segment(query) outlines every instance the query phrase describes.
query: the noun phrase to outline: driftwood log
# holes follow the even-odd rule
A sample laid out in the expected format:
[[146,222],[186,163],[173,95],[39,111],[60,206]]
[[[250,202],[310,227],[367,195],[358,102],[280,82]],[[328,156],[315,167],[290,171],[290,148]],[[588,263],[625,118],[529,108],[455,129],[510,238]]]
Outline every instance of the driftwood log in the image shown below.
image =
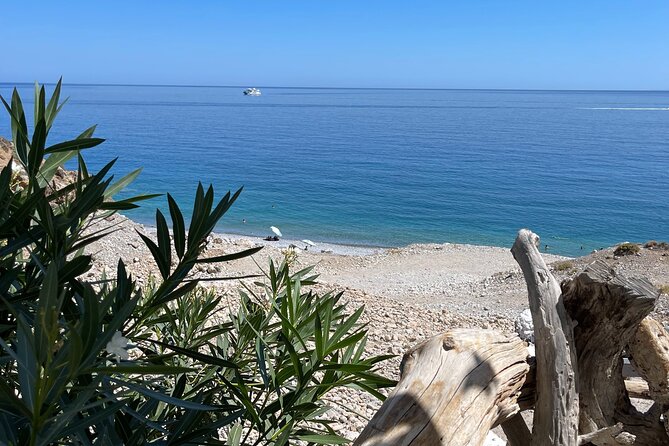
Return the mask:
[[444,445],[481,445],[491,428],[511,417],[519,411],[517,400],[529,367],[526,361],[528,353],[525,344],[515,335],[510,336],[491,330],[457,329],[431,339],[413,349],[404,356],[401,378],[399,383],[360,435],[354,444],[363,446]]
[[511,250],[523,273],[527,284],[530,308],[534,325],[536,357],[536,399],[533,423],[532,445],[578,446],[578,420],[579,400],[576,386],[577,382],[576,356],[574,350],[572,323],[562,302],[560,286],[550,272],[538,250],[539,237],[528,230],[521,230]]
[[[511,251],[525,276],[534,327],[536,358],[528,358],[525,344],[515,335],[506,335],[490,330],[453,330],[429,340],[410,350],[403,358],[400,382],[355,442],[358,446],[432,445],[481,446],[489,430],[500,424],[511,446],[544,445],[574,446],[579,445],[613,446],[620,445],[652,446],[669,444],[669,336],[661,324],[648,317],[660,293],[647,281],[619,276],[604,262],[593,263],[575,278],[558,285],[538,252],[538,236],[527,230],[521,230]],[[631,403],[630,397],[654,401],[650,409],[641,414]],[[532,428],[528,428],[520,413],[534,408]],[[631,364],[624,364],[624,354],[629,356]]]
[[[623,376],[623,351],[635,336],[642,321],[652,310],[659,294],[655,288],[645,280],[629,279],[616,274],[606,263],[600,261],[592,264],[573,280],[565,281],[562,285],[563,298],[569,315],[577,323],[574,332],[576,349],[578,356],[580,399],[579,433],[585,434],[609,427],[619,422],[623,423],[623,431],[636,437],[636,444],[649,445],[669,445],[669,440],[659,418],[655,419],[650,415],[640,414],[631,404]],[[610,444],[630,444],[626,441],[622,443],[611,440]]]

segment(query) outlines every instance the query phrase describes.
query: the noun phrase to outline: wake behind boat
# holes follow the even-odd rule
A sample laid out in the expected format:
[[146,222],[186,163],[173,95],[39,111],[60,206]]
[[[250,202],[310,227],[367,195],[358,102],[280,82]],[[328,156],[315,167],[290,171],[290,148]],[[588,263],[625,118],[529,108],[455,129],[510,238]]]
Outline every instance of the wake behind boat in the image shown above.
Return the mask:
[[248,88],[242,92],[244,93],[242,94],[249,96],[259,96],[262,94],[260,90],[257,88],[251,87],[253,88]]

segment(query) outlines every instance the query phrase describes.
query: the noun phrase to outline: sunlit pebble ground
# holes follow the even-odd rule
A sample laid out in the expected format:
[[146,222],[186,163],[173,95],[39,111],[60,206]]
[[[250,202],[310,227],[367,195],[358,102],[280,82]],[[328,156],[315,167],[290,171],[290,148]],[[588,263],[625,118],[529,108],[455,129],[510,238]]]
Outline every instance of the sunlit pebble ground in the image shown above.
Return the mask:
[[[403,260],[424,250],[440,248],[414,246],[366,257],[322,255],[298,252],[295,269],[318,263],[316,270],[328,278],[327,283],[315,286],[315,291],[324,292],[331,290],[344,291],[344,299],[351,312],[361,305],[366,307],[361,322],[367,323],[368,335],[367,354],[372,355],[396,355],[379,366],[378,373],[392,379],[398,379],[401,356],[411,347],[450,328],[463,327],[491,328],[506,331],[513,331],[513,321],[523,308],[527,307],[525,283],[520,271],[515,267],[483,277],[450,277],[451,286],[446,289],[435,289],[445,285],[432,283],[426,287],[421,281],[422,276],[417,272],[412,283],[406,283],[407,291],[384,288],[387,284],[372,284],[361,282],[359,289],[337,283],[340,272],[342,282],[358,284],[357,278],[365,276],[365,267],[395,260],[401,265]],[[145,283],[149,274],[158,274],[150,255],[134,229],[151,235],[152,230],[116,215],[101,224],[114,225],[120,230],[103,239],[91,249],[96,267],[84,276],[90,279],[98,277],[103,270],[110,276],[114,275],[119,255],[126,262],[128,269],[140,285]],[[588,264],[597,259],[604,259],[620,273],[632,277],[645,277],[658,287],[669,283],[669,251],[644,249],[638,255],[615,257],[611,248],[579,258],[567,260],[559,259],[552,263],[553,271],[558,281],[574,276]],[[353,440],[380,406],[380,402],[370,395],[350,389],[341,389],[326,396],[333,409],[327,416],[337,422],[333,426],[341,435]],[[201,266],[194,271],[195,276],[204,278],[261,273],[250,258],[226,264]],[[254,246],[256,242],[213,235],[208,242],[208,255],[234,252]],[[213,287],[223,293],[226,309],[222,309],[221,317],[236,306],[240,281],[203,282],[204,286]],[[283,257],[282,249],[269,246],[254,257],[261,267],[266,267],[268,256],[278,261]],[[669,306],[666,295],[661,295],[653,315],[664,323],[669,322]],[[390,298],[378,293],[379,289],[386,290]],[[479,247],[471,247],[472,255],[480,251]],[[249,284],[260,279],[244,279]]]

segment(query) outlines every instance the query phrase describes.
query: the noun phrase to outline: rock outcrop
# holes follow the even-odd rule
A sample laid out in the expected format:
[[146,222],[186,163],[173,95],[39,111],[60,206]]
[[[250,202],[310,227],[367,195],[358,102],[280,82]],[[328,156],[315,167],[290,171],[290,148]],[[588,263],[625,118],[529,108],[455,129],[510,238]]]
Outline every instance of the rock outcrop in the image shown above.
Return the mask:
[[[61,167],[58,167],[49,183],[48,192],[58,190],[76,181],[77,173],[73,171],[66,170]],[[14,151],[13,143],[5,138],[0,137],[0,170],[6,166],[13,157]],[[24,170],[21,168],[15,160],[14,165],[15,172],[18,172],[20,177],[19,182],[21,184],[27,183],[27,176]]]
[[13,153],[13,146],[11,142],[4,138],[0,136],[0,169],[4,168],[12,157]]

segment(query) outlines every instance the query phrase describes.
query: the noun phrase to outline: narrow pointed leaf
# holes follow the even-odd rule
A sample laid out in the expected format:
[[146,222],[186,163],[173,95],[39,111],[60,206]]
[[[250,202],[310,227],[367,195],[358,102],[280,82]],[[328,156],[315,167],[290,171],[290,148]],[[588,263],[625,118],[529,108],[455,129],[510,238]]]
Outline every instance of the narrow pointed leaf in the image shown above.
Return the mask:
[[112,381],[120,385],[142,394],[150,398],[175,406],[193,410],[214,411],[219,411],[217,407],[208,405],[200,404],[185,400],[174,398],[157,391],[132,383],[132,382],[111,378]]
[[111,198],[130,184],[135,180],[137,176],[141,173],[142,169],[139,168],[129,173],[113,184],[106,190],[104,195],[106,199]]
[[165,218],[161,211],[157,209],[156,212],[156,228],[157,232],[158,248],[161,252],[162,256],[165,260],[168,266],[168,272],[171,265],[171,256],[172,252],[170,239],[169,232]]
[[55,87],[46,109],[45,116],[46,118],[47,130],[50,128],[57,115],[59,108],[60,95],[62,83],[62,76],[58,81]]
[[170,265],[167,259],[163,257],[163,253],[155,243],[150,239],[146,236],[137,231],[138,234],[142,239],[152,254],[162,276],[164,280],[169,276],[170,272]]
[[223,255],[214,257],[206,258],[197,260],[198,263],[204,263],[225,262],[239,259],[244,258],[250,256],[263,249],[263,246],[257,246],[259,247],[250,248],[236,253],[228,254]]
[[175,352],[210,365],[227,368],[237,368],[238,366],[233,362],[227,360],[202,353],[197,351],[184,348],[156,340],[149,340],[152,342]]
[[99,138],[79,138],[73,140],[67,141],[50,146],[44,150],[47,154],[59,152],[75,150],[76,151],[94,147],[100,144],[106,140]]
[[168,203],[173,227],[173,234],[175,250],[179,259],[183,258],[185,250],[185,244],[186,240],[185,233],[185,226],[183,216],[177,204],[171,195],[167,194]]

